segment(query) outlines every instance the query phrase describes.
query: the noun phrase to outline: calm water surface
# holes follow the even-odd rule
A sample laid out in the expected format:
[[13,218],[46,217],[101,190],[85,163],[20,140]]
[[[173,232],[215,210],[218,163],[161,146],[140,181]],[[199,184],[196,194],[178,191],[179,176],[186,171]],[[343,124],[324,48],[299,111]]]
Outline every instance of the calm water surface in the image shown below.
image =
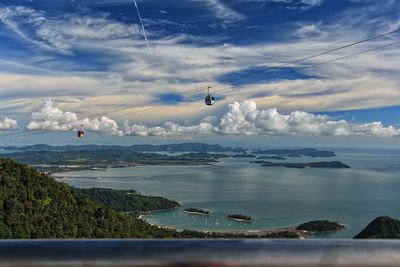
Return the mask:
[[[306,221],[318,219],[325,219],[337,221],[347,225],[347,230],[338,233],[320,236],[324,238],[351,238],[361,230],[374,218],[381,215],[388,215],[400,218],[400,151],[376,150],[343,150],[338,152],[338,158],[331,158],[327,160],[340,160],[352,166],[352,169],[302,169],[270,168],[248,163],[251,159],[224,159],[213,166],[136,167],[116,169],[109,169],[105,171],[80,171],[64,173],[70,178],[59,179],[75,187],[101,187],[119,189],[134,189],[146,194],[158,195],[177,200],[183,207],[173,211],[154,213],[146,218],[149,222],[160,225],[174,226],[178,229],[219,230],[237,230],[264,229],[295,226]],[[240,213],[254,217],[254,223],[239,223],[226,220],[225,216],[231,213]],[[185,214],[182,209],[192,207],[210,210],[211,214],[207,217]],[[292,158],[287,162],[320,161],[328,159]]]

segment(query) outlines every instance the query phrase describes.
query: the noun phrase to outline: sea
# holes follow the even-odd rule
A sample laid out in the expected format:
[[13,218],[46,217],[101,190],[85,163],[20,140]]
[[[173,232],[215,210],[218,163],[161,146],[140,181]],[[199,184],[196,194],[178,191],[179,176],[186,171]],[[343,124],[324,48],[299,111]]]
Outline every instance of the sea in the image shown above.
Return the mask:
[[[334,158],[290,158],[285,162],[341,161],[351,166],[351,169],[322,169],[318,168],[292,169],[281,167],[266,167],[250,163],[251,158],[226,158],[213,165],[195,166],[145,166],[122,168],[111,168],[104,171],[75,171],[55,174],[62,175],[58,180],[79,188],[97,187],[119,189],[133,189],[145,194],[165,197],[179,202],[182,206],[178,209],[170,211],[156,212],[144,217],[148,222],[162,226],[170,226],[180,230],[186,229],[214,231],[234,231],[263,230],[292,227],[313,220],[329,220],[338,222],[346,226],[345,230],[335,233],[316,235],[315,238],[352,238],[377,216],[386,215],[400,219],[400,150],[380,149],[334,149],[338,156]],[[250,215],[255,221],[249,223],[232,221],[225,218],[228,214],[238,214]],[[185,208],[200,208],[210,211],[210,216],[202,216],[183,213]]]

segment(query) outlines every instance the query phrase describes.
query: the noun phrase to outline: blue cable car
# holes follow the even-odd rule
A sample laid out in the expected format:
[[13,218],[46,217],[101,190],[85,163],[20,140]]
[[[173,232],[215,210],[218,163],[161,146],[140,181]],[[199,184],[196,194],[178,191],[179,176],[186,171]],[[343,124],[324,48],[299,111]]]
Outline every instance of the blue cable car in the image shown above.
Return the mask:
[[205,99],[205,104],[209,106],[212,106],[215,102],[215,98],[210,92],[211,87],[209,86],[208,85],[207,95]]

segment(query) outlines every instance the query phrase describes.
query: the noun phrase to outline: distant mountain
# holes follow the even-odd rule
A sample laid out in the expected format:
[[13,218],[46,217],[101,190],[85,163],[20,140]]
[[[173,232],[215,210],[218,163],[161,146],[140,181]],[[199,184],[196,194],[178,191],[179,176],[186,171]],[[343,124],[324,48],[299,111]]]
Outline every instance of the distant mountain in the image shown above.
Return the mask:
[[[2,147],[3,149],[13,151],[29,151],[33,152],[42,151],[97,151],[112,150],[119,151],[142,152],[196,152],[200,153],[215,152],[230,152],[244,154],[248,151],[242,148],[236,148],[226,147],[216,144],[194,143],[181,143],[177,144],[151,145],[148,144],[128,146],[110,145],[76,145],[54,146],[43,144],[39,144],[28,146],[19,147],[17,146],[10,146]],[[305,156],[312,157],[334,157],[337,155],[332,151],[322,151],[312,148],[304,148],[300,149],[280,149],[258,150],[254,150],[253,153],[257,154],[274,155],[278,156],[297,157]]]
[[61,172],[71,170],[105,169],[111,167],[124,167],[142,165],[203,165],[215,163],[220,158],[229,156],[222,153],[182,153],[176,154],[148,152],[138,152],[127,150],[109,149],[107,150],[101,150],[79,151],[75,150],[69,151],[19,151],[1,155],[15,160],[22,163],[33,165],[42,171],[49,173]]
[[353,238],[358,239],[400,239],[400,220],[395,219],[388,216],[382,216],[375,219],[364,229],[358,234]]
[[211,152],[229,152],[233,150],[232,148],[228,147],[223,147],[219,145],[215,144],[195,143],[183,143],[179,144],[175,144],[157,145],[136,145],[129,147],[135,151],[148,152],[170,151],[179,152],[204,152],[202,153]]
[[167,152],[171,151],[176,152],[200,152],[204,153],[209,152],[229,152],[234,150],[229,147],[223,147],[219,145],[213,144],[209,145],[204,143],[182,143],[178,144],[152,145],[136,145],[130,146],[108,145],[78,145],[52,146],[44,144],[39,144],[28,146],[19,147],[17,146],[7,146],[2,148],[6,150],[23,151],[91,151],[114,150],[120,150],[136,152]]
[[39,173],[29,166],[18,164],[8,159],[0,159],[0,208],[0,239],[12,239],[61,238],[150,238],[176,237],[176,232],[164,230],[150,225],[143,221],[130,216],[123,215],[106,206],[97,204],[91,200],[83,193],[63,183],[57,182],[53,179],[43,174]]

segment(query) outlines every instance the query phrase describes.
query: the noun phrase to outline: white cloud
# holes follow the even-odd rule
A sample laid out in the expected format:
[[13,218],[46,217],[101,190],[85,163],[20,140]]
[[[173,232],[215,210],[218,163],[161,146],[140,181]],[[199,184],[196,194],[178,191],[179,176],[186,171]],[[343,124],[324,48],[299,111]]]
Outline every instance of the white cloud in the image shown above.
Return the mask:
[[286,4],[288,9],[308,9],[313,7],[320,6],[323,2],[325,0],[245,0],[243,1],[254,2],[274,2]]
[[188,126],[179,125],[179,124],[171,122],[166,122],[163,126],[159,126],[149,127],[143,124],[136,124],[130,125],[128,121],[125,121],[123,125],[123,131],[122,129],[124,135],[139,136],[159,136],[163,137],[172,136],[193,135],[202,134],[211,134],[217,131],[211,123],[203,122],[199,123],[198,125]]
[[115,121],[103,115],[100,119],[93,119],[89,118],[79,119],[76,113],[70,112],[65,112],[54,106],[52,100],[47,100],[39,111],[32,113],[32,120],[27,126],[27,130],[74,130],[79,129],[81,125],[87,130],[102,132],[108,134],[118,135],[139,136],[144,137],[148,136],[169,137],[191,135],[209,134],[230,135],[271,135],[275,136],[290,135],[341,136],[366,136],[389,137],[400,137],[400,130],[392,126],[385,127],[381,122],[375,122],[363,124],[350,123],[344,120],[334,120],[327,116],[314,114],[300,111],[294,111],[287,115],[279,113],[276,108],[264,109],[258,109],[254,101],[235,102],[229,105],[228,112],[218,119],[214,117],[206,117],[197,124],[193,125],[184,125],[173,122],[166,122],[161,126],[148,126],[142,123],[138,123],[130,124],[129,121],[124,121],[121,126]]
[[298,134],[328,136],[347,136],[356,135],[369,136],[392,137],[400,136],[400,130],[392,126],[386,127],[380,122],[376,122],[364,124],[357,124],[348,122],[344,120],[333,120],[327,116],[323,115],[317,115],[305,112],[297,111],[292,112],[288,115],[280,114],[276,108],[261,110],[257,108],[255,102],[251,101],[246,101],[242,103],[236,102],[229,106],[229,111],[221,119],[219,127],[222,134],[257,135],[291,135]]
[[302,3],[307,5],[314,6],[318,6],[322,4],[323,0],[301,0]]
[[[83,14],[69,13],[56,17],[42,11],[24,7],[10,7],[0,9],[0,20],[31,46],[46,55],[37,58],[37,54],[14,60],[13,63],[33,67],[44,67],[52,71],[40,70],[40,74],[32,73],[33,69],[21,67],[17,73],[11,73],[8,64],[0,73],[0,91],[2,108],[10,101],[3,96],[14,99],[25,98],[39,101],[46,96],[60,100],[75,99],[74,103],[57,105],[60,109],[69,108],[80,114],[108,113],[104,111],[125,107],[139,110],[158,102],[160,94],[171,93],[180,94],[212,84],[219,104],[210,110],[200,106],[203,101],[202,91],[195,96],[187,94],[179,106],[163,105],[160,112],[141,112],[141,122],[151,124],[167,121],[198,121],[199,116],[221,115],[226,104],[247,99],[254,99],[260,107],[277,107],[287,113],[294,110],[323,111],[375,108],[400,104],[398,71],[400,67],[400,61],[392,59],[400,53],[398,47],[390,47],[384,50],[306,71],[313,79],[280,80],[272,81],[259,81],[262,77],[269,78],[268,70],[284,63],[374,35],[369,29],[378,28],[382,31],[393,28],[398,22],[383,17],[380,21],[368,19],[369,13],[364,10],[352,11],[341,18],[341,13],[328,22],[311,24],[294,23],[292,31],[288,29],[284,34],[303,38],[270,42],[266,39],[253,44],[217,44],[210,42],[202,43],[199,37],[195,43],[192,35],[173,35],[153,39],[151,53],[146,48],[137,25],[115,20],[103,13],[88,12]],[[242,71],[254,66],[265,69],[266,74],[254,76],[250,73],[246,80],[254,80],[254,84],[238,86],[229,92],[221,92],[227,85],[216,82],[219,76]],[[82,61],[82,66],[72,58],[54,56],[54,52],[72,54],[85,49],[90,52],[90,57],[101,63],[101,70],[86,69],[88,62]],[[215,11],[219,10],[221,19],[235,18],[237,14],[224,1],[206,0],[188,0],[201,2],[202,7],[207,6]],[[380,39],[373,42],[311,60],[308,64],[316,63],[380,45],[388,40]],[[310,6],[317,6],[321,1],[274,0]],[[17,112],[31,111],[35,104],[27,104],[23,109],[19,107]],[[133,120],[136,115],[130,115],[122,118]],[[293,68],[305,66],[300,63]],[[0,57],[7,57],[5,52]]]
[[83,41],[88,42],[96,42],[100,41],[125,39],[134,36],[139,36],[140,32],[138,25],[130,25],[117,22],[110,19],[105,16],[100,14],[96,17],[92,17],[87,15],[77,14],[68,14],[63,17],[55,18],[49,17],[45,12],[36,10],[28,7],[18,6],[9,6],[11,7],[0,8],[0,21],[16,33],[23,39],[41,49],[62,54],[71,54],[75,43]]
[[320,23],[316,24],[317,23],[312,23],[310,24],[300,24],[300,28],[297,30],[296,34],[297,34],[299,38],[313,38],[311,37],[318,38],[316,37],[321,38],[326,37],[328,33],[321,30],[321,25]]
[[215,13],[217,17],[223,20],[223,22],[228,23],[243,19],[243,15],[240,14],[228,6],[224,4],[219,0],[203,0],[210,8]]
[[95,119],[87,118],[80,119],[76,113],[67,111],[65,112],[58,108],[54,106],[52,100],[46,100],[44,104],[41,109],[37,112],[32,113],[31,122],[25,127],[29,130],[60,130],[64,131],[69,130],[77,130],[82,126],[85,130],[97,131],[109,134],[118,134],[118,124],[113,120],[103,115],[100,119],[94,118]]
[[0,117],[0,130],[8,130],[17,128],[17,121],[9,118],[7,117]]

